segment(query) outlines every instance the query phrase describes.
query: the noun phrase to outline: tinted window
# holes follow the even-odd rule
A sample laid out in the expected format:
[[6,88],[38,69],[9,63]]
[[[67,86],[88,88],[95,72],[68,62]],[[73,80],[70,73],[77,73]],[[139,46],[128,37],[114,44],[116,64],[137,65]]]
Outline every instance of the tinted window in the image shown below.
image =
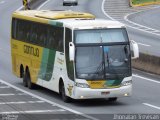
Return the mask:
[[22,41],[23,41],[37,45],[48,48],[52,49],[63,52],[63,46],[64,28],[62,27],[53,26],[45,24],[33,22],[24,20],[18,19],[13,18],[12,23],[12,38]]

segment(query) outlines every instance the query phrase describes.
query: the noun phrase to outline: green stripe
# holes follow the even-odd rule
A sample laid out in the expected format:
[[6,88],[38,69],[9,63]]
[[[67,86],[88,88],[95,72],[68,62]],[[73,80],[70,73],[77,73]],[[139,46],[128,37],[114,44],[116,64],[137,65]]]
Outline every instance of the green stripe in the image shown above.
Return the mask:
[[54,64],[56,51],[52,50],[49,51],[48,61],[48,65],[47,66],[45,80],[47,81],[51,80],[52,75],[53,71]]
[[58,26],[59,27],[63,27],[63,23],[52,20],[50,20],[49,23],[51,25]]
[[39,74],[39,78],[44,79],[42,80],[50,81],[51,79],[54,67],[54,64],[56,51],[44,48],[43,51],[43,53],[42,57],[40,70]]
[[106,85],[111,87],[114,86],[119,86],[121,84],[122,80],[107,80],[105,84]]

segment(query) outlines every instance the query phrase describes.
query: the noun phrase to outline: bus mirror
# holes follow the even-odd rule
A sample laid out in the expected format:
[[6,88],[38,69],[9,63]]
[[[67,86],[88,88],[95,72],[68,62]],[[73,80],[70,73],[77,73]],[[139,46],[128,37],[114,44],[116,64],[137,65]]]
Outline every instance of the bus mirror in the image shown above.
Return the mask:
[[74,61],[75,57],[75,47],[73,42],[69,42],[69,55],[70,61]]
[[139,57],[139,50],[138,45],[135,41],[131,40],[130,42],[132,47],[133,52],[132,59],[140,58]]

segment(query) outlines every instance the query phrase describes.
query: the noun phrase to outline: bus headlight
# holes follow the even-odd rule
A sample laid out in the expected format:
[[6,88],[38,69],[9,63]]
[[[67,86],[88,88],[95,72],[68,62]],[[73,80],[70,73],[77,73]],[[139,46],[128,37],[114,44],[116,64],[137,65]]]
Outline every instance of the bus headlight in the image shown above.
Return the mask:
[[75,86],[83,88],[89,88],[90,86],[88,84],[84,83],[79,83],[75,82]]
[[125,81],[121,83],[121,86],[127,86],[132,84],[132,80],[128,80],[130,81]]

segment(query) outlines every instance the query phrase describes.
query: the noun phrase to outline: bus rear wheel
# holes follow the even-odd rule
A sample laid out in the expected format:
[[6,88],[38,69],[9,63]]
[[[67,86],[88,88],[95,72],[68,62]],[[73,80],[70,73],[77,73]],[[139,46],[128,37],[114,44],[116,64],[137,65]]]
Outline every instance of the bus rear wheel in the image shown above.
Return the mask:
[[30,73],[28,69],[27,69],[24,76],[25,80],[24,83],[25,81],[26,87],[28,87],[29,89],[33,89],[34,85],[31,81]]
[[23,86],[26,87],[27,87],[27,77],[25,73],[23,76]]
[[71,102],[70,101],[70,98],[67,96],[66,95],[64,84],[62,81],[61,86],[61,92],[60,90],[61,94],[62,100],[67,103]]

